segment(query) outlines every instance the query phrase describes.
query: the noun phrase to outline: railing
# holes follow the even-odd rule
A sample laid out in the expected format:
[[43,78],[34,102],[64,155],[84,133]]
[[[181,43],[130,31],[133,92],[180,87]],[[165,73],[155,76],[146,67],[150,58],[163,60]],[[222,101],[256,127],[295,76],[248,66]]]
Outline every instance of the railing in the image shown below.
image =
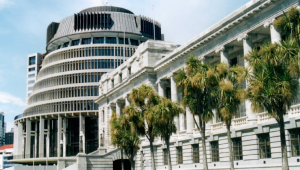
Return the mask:
[[259,123],[261,123],[269,121],[275,118],[270,117],[268,113],[266,112],[264,112],[262,113],[257,114],[258,122]]
[[219,123],[212,124],[211,128],[212,126],[212,131],[220,130],[221,129],[225,128],[224,123],[223,122],[219,122]]
[[296,105],[292,106],[288,112],[289,113],[289,117],[291,117],[300,116],[300,104],[298,105]]
[[245,117],[237,118],[232,120],[232,126],[236,127],[239,126],[247,124],[247,118],[248,118],[246,115]]

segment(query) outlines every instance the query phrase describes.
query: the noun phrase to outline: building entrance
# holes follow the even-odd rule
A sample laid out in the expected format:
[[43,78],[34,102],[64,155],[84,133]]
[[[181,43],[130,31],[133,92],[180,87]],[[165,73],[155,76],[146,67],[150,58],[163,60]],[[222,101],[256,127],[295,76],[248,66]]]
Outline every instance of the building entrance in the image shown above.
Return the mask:
[[[116,160],[114,161],[113,162],[113,170],[121,170],[122,168],[121,164],[121,160]],[[128,159],[124,159],[124,170],[131,170],[131,165],[129,160]]]

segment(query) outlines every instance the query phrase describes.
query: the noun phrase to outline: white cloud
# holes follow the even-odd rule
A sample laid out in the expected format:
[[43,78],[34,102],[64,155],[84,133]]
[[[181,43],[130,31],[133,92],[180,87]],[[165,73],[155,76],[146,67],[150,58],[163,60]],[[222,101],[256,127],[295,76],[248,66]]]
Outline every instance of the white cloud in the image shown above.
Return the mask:
[[7,6],[11,5],[14,3],[10,0],[0,0],[0,10]]
[[14,96],[6,92],[0,92],[0,103],[8,104],[12,104],[20,106],[26,106],[26,103],[20,98]]

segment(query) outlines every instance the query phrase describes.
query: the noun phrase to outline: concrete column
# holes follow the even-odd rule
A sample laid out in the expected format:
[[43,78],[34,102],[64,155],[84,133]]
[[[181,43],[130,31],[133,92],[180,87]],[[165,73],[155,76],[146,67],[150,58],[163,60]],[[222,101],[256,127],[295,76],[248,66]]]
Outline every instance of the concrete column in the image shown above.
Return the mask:
[[164,97],[165,95],[163,82],[160,80],[158,83],[158,92],[159,96],[160,96]]
[[46,144],[46,150],[47,154],[46,152],[46,157],[50,157],[50,120],[46,120],[48,121],[47,124],[48,125],[47,128],[47,136],[46,141],[47,139]]
[[220,51],[220,57],[221,63],[225,63],[229,65],[230,63],[229,62],[229,58],[228,51],[224,49]]
[[[254,114],[251,108],[251,104],[250,100],[246,99],[245,101],[246,113],[247,117],[248,115],[248,120],[251,124],[257,121],[257,117],[255,113]],[[250,53],[248,52],[251,52],[253,48],[252,39],[248,38],[244,38],[243,40],[243,44],[244,56],[248,54]],[[245,68],[249,68],[249,62],[245,60],[244,61],[244,66]],[[246,89],[249,85],[249,82],[246,81]]]
[[273,43],[280,43],[281,39],[281,37],[280,33],[275,27],[272,23],[270,26],[271,41]]
[[25,156],[26,158],[30,158],[30,152],[31,136],[31,121],[28,119],[26,119],[26,141]]
[[187,123],[186,121],[187,125],[187,128],[186,133],[190,134],[194,132],[193,131],[195,125],[193,117],[193,115],[189,109],[190,108],[186,108],[186,115]]
[[63,157],[66,157],[66,141],[67,143],[66,138],[66,123],[67,119],[65,117],[63,120]]
[[[173,74],[170,78],[171,94],[171,100],[174,102],[178,103],[178,95],[176,83],[174,75]],[[174,121],[178,132],[179,130],[179,119],[177,115],[175,118],[174,116]]]
[[85,153],[85,117],[81,114],[83,113],[80,113],[80,117],[79,122],[80,120],[79,124],[80,128],[80,132],[79,137],[81,138],[81,142],[79,142],[79,148],[82,148],[83,153]]
[[58,115],[57,130],[57,152],[58,150],[57,155],[57,157],[61,157],[61,135],[62,125],[61,127],[62,123],[62,119],[61,115]]
[[18,137],[18,122],[14,123],[14,137],[13,140],[14,138],[13,144],[14,144],[13,148],[14,146],[13,151],[14,155],[20,155],[18,153],[19,147],[18,149],[19,144],[18,144],[20,139]]
[[[15,151],[14,149],[14,154],[18,156],[16,157],[21,157],[22,154],[24,149],[23,146],[24,146],[23,143],[23,125],[19,120],[18,123],[18,127],[19,128],[15,129],[15,133],[17,130],[17,133],[18,137],[17,135],[18,144],[17,142],[18,148],[17,146],[18,150]],[[14,145],[16,145],[15,143]]]
[[42,158],[44,157],[44,123],[45,121],[44,117],[40,116],[40,127],[39,142],[39,157]]
[[37,156],[37,149],[38,145],[37,140],[37,122],[35,122],[35,129],[34,133],[35,131],[34,136],[35,139],[34,144],[34,153],[33,157],[36,158]]
[[122,106],[120,101],[117,101],[116,104],[116,113],[118,117],[120,117],[122,113]]

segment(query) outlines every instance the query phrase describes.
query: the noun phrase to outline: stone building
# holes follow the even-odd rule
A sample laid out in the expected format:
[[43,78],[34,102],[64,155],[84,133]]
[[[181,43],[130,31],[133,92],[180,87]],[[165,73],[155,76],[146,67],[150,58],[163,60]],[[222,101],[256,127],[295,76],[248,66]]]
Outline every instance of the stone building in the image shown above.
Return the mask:
[[[11,162],[22,162],[29,165],[33,160],[44,165],[46,160],[52,164],[57,164],[58,169],[77,169],[81,170],[110,169],[116,168],[114,163],[120,161],[120,150],[111,145],[110,136],[109,120],[113,111],[120,115],[122,114],[122,108],[129,104],[128,95],[133,87],[138,87],[143,84],[147,84],[153,87],[159,95],[167,97],[176,102],[180,102],[182,95],[175,86],[174,76],[178,70],[184,68],[188,57],[192,54],[205,62],[213,64],[220,62],[225,62],[231,65],[237,65],[248,66],[242,57],[255,47],[259,47],[264,41],[278,42],[282,37],[272,24],[274,19],[293,6],[300,7],[299,0],[252,0],[214,25],[179,47],[171,42],[149,40],[140,44],[124,63],[102,75],[99,83],[95,82],[99,95],[88,99],[95,101],[94,110],[69,110],[70,106],[74,109],[82,108],[82,105],[61,105],[56,102],[75,101],[71,95],[61,99],[47,98],[43,100],[34,98],[41,92],[50,89],[48,85],[41,87],[39,83],[56,75],[57,73],[45,71],[60,62],[64,63],[75,58],[56,57],[56,53],[61,52],[65,53],[67,49],[54,50],[58,45],[77,38],[73,33],[82,25],[77,19],[86,14],[77,14],[66,19],[65,24],[60,23],[58,30],[53,39],[48,43],[47,48],[50,52],[46,56],[31,95],[28,101],[29,105],[22,116],[15,119],[15,148],[17,157]],[[268,116],[267,112],[255,113],[251,111],[251,104],[248,100],[239,106],[239,112],[232,121],[232,139],[234,147],[235,157],[235,169],[281,169],[281,156],[279,127],[274,119]],[[187,110],[175,119],[178,132],[171,139],[171,152],[173,169],[202,169],[203,160],[201,142],[202,138],[196,128],[191,113]],[[229,156],[225,125],[216,116],[208,123],[206,135],[208,164],[210,169],[229,169]],[[297,101],[289,111],[285,119],[286,135],[290,169],[300,169],[300,105]],[[143,136],[142,142],[135,160],[135,167],[139,170],[151,170],[151,163],[149,143]],[[155,141],[155,158],[157,169],[167,169],[165,151],[166,146],[158,137]],[[132,21],[136,21],[137,29],[144,37],[148,35],[142,33],[143,18],[127,13],[123,15],[132,15]],[[31,148],[33,141],[39,144],[39,150],[33,158]],[[77,143],[73,147],[68,146],[68,142],[75,139]],[[69,88],[74,86],[70,85],[63,86],[59,84],[54,86],[58,88],[64,87]],[[68,151],[76,146],[77,150],[68,155]],[[98,134],[91,138],[90,131]],[[68,38],[57,38],[68,34]],[[67,68],[77,68],[71,65]],[[97,8],[90,8],[90,12]],[[98,120],[91,121],[91,117]],[[68,133],[72,134],[69,140]],[[76,125],[72,119],[76,119]],[[88,149],[92,145],[94,149]],[[81,35],[86,35],[83,31]],[[71,51],[73,47],[68,47]]]

